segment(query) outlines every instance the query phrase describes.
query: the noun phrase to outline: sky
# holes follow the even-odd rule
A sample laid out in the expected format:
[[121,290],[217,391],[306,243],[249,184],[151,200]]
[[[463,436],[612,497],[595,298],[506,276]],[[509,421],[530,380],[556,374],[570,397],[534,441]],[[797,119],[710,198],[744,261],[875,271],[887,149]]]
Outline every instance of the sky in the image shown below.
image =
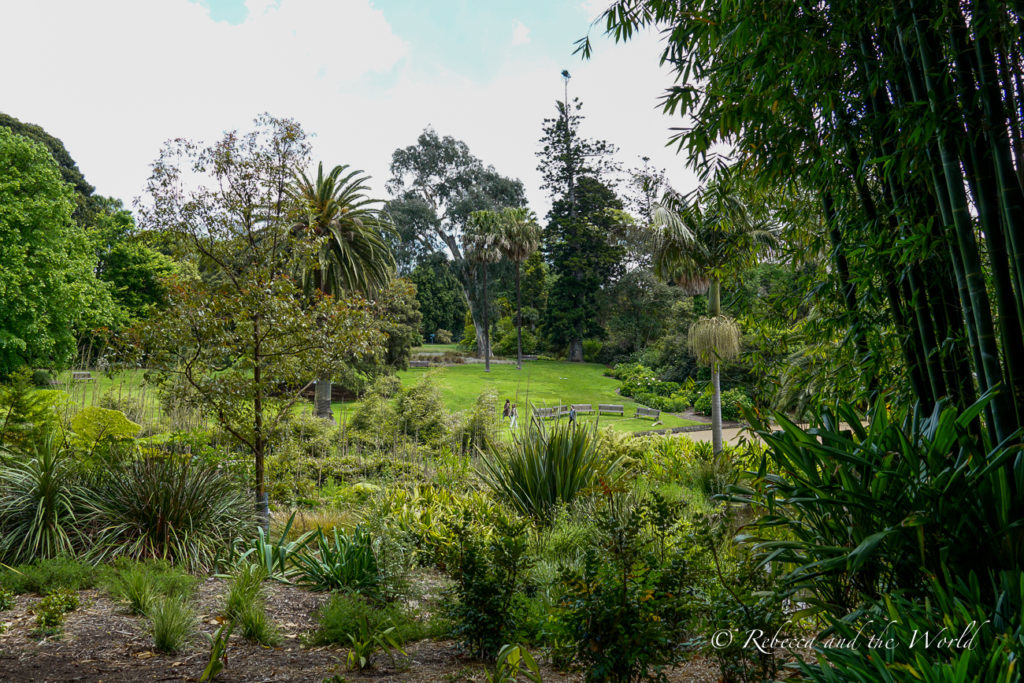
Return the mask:
[[[625,167],[638,166],[643,155],[665,170],[676,189],[691,190],[696,183],[673,148],[664,147],[672,129],[682,121],[662,114],[657,102],[672,76],[658,65],[660,45],[652,33],[618,46],[591,23],[608,2],[604,0],[145,0],[0,0],[0,111],[42,127],[61,140],[97,193],[121,198],[128,206],[143,193],[150,167],[164,140],[180,137],[212,142],[227,130],[249,130],[260,112],[295,118],[312,137],[313,159],[328,167],[341,163],[365,170],[377,195],[385,198],[391,153],[413,143],[425,126],[465,141],[475,155],[504,174],[524,181],[530,206],[542,216],[551,204],[541,187],[536,156],[543,118],[555,115],[555,102],[563,97],[562,69],[570,70],[569,95],[584,101],[582,134],[613,142]],[[575,41],[590,32],[596,52],[588,62],[573,54]]]

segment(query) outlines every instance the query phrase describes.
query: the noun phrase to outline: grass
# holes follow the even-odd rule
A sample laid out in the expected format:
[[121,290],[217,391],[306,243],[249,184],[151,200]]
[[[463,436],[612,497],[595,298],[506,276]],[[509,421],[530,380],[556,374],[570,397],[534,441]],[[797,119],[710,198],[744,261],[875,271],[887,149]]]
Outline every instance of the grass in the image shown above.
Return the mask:
[[154,641],[154,647],[157,651],[171,653],[181,651],[194,636],[197,628],[197,624],[195,616],[191,609],[182,599],[173,597],[166,597],[155,602],[149,613]]
[[[493,363],[489,374],[485,372],[483,364],[468,364],[437,368],[414,368],[397,373],[405,387],[419,380],[424,373],[433,370],[437,372],[446,406],[451,412],[470,408],[485,387],[495,387],[503,403],[506,398],[518,404],[520,424],[528,417],[530,403],[538,407],[575,403],[606,403],[624,405],[626,417],[582,415],[577,418],[583,423],[597,422],[600,427],[610,426],[617,431],[631,432],[693,425],[699,423],[662,412],[661,423],[655,427],[652,420],[634,418],[638,403],[615,393],[621,382],[604,374],[605,366],[591,363],[571,363],[563,361],[527,361],[520,372],[513,364]],[[143,399],[150,411],[157,411],[156,393],[152,388],[142,389],[143,370],[120,372],[113,379],[94,371],[95,382],[77,383],[70,387],[78,406],[90,405],[106,392]],[[458,350],[457,344],[427,344],[414,349],[412,353],[437,354]],[[358,402],[337,402],[332,405],[337,420],[357,407]],[[300,402],[297,409],[309,409],[309,402]],[[64,381],[70,377],[70,373],[61,373],[58,379]]]
[[[506,398],[518,404],[520,425],[529,416],[529,404],[539,407],[551,407],[559,404],[586,403],[595,405],[602,403],[624,405],[625,417],[606,415],[579,415],[580,423],[596,423],[601,427],[611,426],[615,430],[629,432],[678,427],[699,423],[662,412],[661,423],[655,427],[652,420],[634,418],[638,403],[616,393],[621,381],[604,375],[605,367],[599,364],[552,361],[530,361],[524,363],[522,370],[517,370],[514,364],[492,364],[490,373],[485,372],[483,364],[467,364],[436,368],[414,368],[397,373],[404,386],[409,386],[420,380],[427,371],[436,372],[443,399],[448,409],[454,411],[470,409],[484,388],[493,387],[498,391],[501,405]],[[335,417],[340,420],[343,414],[354,409],[357,403],[334,403]]]

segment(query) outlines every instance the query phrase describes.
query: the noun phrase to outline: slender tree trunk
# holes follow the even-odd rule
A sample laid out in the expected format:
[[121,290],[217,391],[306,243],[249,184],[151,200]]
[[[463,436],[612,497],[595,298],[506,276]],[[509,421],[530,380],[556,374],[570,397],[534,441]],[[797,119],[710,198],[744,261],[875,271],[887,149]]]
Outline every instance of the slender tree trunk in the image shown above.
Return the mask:
[[488,312],[489,306],[487,269],[486,264],[481,264],[483,272],[483,312],[484,334],[484,347],[483,349],[485,361],[485,372],[490,372],[490,336]]
[[[720,365],[716,357],[712,363],[711,369],[713,394],[711,407],[713,452],[716,457],[723,451],[720,375]],[[717,317],[721,315],[720,283],[717,279],[713,279],[709,287],[709,312],[712,317]]]
[[516,270],[515,276],[516,280],[516,290],[517,304],[516,317],[517,339],[517,369],[522,370],[522,344],[521,327],[522,323],[521,314],[522,307],[521,302],[520,269],[521,263],[517,260],[515,264]]
[[254,416],[254,432],[253,445],[255,464],[255,491],[256,497],[255,506],[258,521],[263,528],[269,531],[269,502],[264,483],[264,465],[266,445],[263,424],[262,365],[260,346],[260,321],[255,319],[253,329],[254,351],[255,364],[253,370],[253,378],[255,391],[253,400]]
[[330,374],[324,374],[317,378],[315,385],[314,408],[314,416],[334,422],[335,421],[331,407],[332,391],[332,383]]

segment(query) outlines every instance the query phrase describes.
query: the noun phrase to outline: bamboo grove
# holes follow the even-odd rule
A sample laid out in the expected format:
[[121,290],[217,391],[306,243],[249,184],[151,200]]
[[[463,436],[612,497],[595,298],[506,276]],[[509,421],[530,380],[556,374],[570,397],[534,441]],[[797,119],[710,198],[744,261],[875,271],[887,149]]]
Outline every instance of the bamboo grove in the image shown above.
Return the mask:
[[[606,29],[618,40],[629,40],[645,27],[660,30],[666,42],[662,60],[673,68],[677,82],[664,93],[664,108],[686,122],[672,140],[696,167],[708,172],[728,161],[766,185],[811,198],[820,220],[808,234],[788,236],[826,254],[842,303],[852,348],[867,391],[887,390],[892,386],[878,359],[876,325],[897,332],[910,396],[927,407],[943,399],[964,407],[991,391],[983,427],[996,443],[1013,436],[1024,423],[1024,108],[1022,21],[1024,6],[1013,2],[905,0],[873,3],[837,0],[823,2],[619,0],[603,14]],[[585,38],[579,47],[586,57],[592,48]]]

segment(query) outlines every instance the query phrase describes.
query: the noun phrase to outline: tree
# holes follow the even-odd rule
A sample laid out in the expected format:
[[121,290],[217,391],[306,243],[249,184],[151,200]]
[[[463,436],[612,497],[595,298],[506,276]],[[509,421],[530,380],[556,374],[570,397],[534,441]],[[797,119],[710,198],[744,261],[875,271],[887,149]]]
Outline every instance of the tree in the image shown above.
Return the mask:
[[[289,193],[298,205],[301,218],[292,230],[304,232],[319,245],[314,264],[302,270],[306,283],[326,295],[338,297],[345,293],[360,292],[369,296],[385,287],[393,276],[395,265],[394,259],[383,237],[391,228],[386,216],[379,208],[380,201],[366,197],[368,177],[356,170],[350,171],[346,165],[335,166],[325,177],[321,163],[314,183],[301,171],[297,171]],[[314,404],[314,416],[334,421],[331,397],[332,376],[317,377]]]
[[4,264],[0,270],[0,375],[6,375],[24,364],[65,367],[75,350],[76,332],[116,323],[117,313],[108,286],[95,278],[96,260],[88,235],[73,219],[74,193],[61,178],[60,169],[44,146],[0,126],[0,263]]
[[422,335],[429,340],[440,328],[454,333],[461,330],[467,309],[464,293],[461,285],[453,273],[449,261],[443,254],[436,253],[427,257],[414,268],[408,279],[415,285],[419,309],[422,314]]
[[564,101],[556,102],[558,116],[543,121],[542,149],[535,154],[541,159],[538,168],[542,177],[542,188],[548,191],[553,200],[560,199],[565,203],[567,216],[575,217],[577,212],[577,187],[580,179],[585,176],[606,181],[606,176],[619,170],[619,165],[611,159],[618,149],[607,141],[584,138],[580,134],[579,128],[584,118],[579,112],[582,108],[582,102],[574,97],[571,103]]
[[690,345],[699,360],[711,366],[713,391],[712,402],[712,422],[713,450],[716,455],[722,451],[721,398],[719,363],[734,358],[739,354],[739,331],[732,319],[721,314],[721,283],[724,278],[737,276],[741,268],[752,264],[758,254],[771,249],[777,243],[773,230],[744,203],[738,178],[728,170],[724,170],[694,197],[688,199],[671,191],[667,192],[653,213],[654,241],[654,267],[657,275],[691,291],[708,290],[709,316],[696,321],[690,328]]
[[[863,4],[827,1],[811,12],[794,6],[785,12],[763,0],[694,7],[664,0],[619,0],[605,12],[606,27],[617,39],[628,40],[643,27],[656,26],[668,37],[662,57],[676,72],[676,83],[664,93],[665,111],[687,117],[686,131],[672,138],[704,174],[720,164],[722,146],[764,185],[777,188],[797,184],[812,193],[825,219],[808,240],[826,247],[832,263],[826,281],[843,298],[870,402],[880,390],[896,391],[899,403],[919,401],[928,407],[949,399],[965,410],[981,392],[994,394],[973,424],[996,444],[1012,436],[1024,425],[1024,169],[1024,121],[1020,11],[1007,3],[955,2]],[[885,326],[899,339],[900,365],[880,364],[891,336],[873,334],[873,293],[879,291]]]
[[507,208],[502,211],[499,224],[500,236],[500,248],[505,257],[515,265],[516,310],[517,350],[517,369],[522,369],[522,307],[521,284],[521,264],[539,248],[541,231],[532,212],[522,208]]
[[601,296],[604,289],[622,271],[623,249],[610,243],[610,239],[628,219],[621,210],[622,205],[612,190],[597,180],[585,176],[576,181],[575,200],[561,199],[554,203],[543,239],[543,250],[551,264],[551,272],[555,277],[548,296],[547,309],[541,327],[552,343],[568,349],[568,360],[580,363],[583,359],[582,339],[603,334],[600,322]]
[[416,288],[412,282],[404,278],[395,278],[383,289],[377,295],[374,302],[374,308],[381,322],[381,330],[386,336],[385,350],[382,361],[390,368],[401,370],[407,369],[412,349],[422,343],[421,327],[422,317],[419,307]]
[[[395,150],[392,157],[389,190],[395,198],[388,205],[401,233],[413,235],[427,254],[445,249],[451,257],[453,270],[461,282],[476,330],[478,349],[485,349],[483,294],[477,288],[479,264],[464,257],[462,235],[473,211],[522,206],[526,203],[521,181],[501,176],[492,166],[486,166],[472,154],[466,144],[449,136],[440,137],[433,129],[427,128],[418,138],[416,145]],[[429,213],[423,210],[424,205],[430,209]]]
[[477,265],[482,276],[483,288],[482,308],[483,312],[483,353],[485,361],[485,371],[489,373],[491,356],[490,343],[488,283],[487,274],[487,266],[500,260],[502,253],[502,214],[495,211],[474,211],[463,233],[465,259]]
[[257,507],[266,524],[268,511],[264,480],[264,458],[276,432],[313,376],[334,376],[345,363],[381,352],[383,337],[367,305],[361,299],[324,296],[320,290],[305,292],[293,274],[320,257],[323,244],[294,231],[298,215],[307,208],[295,205],[287,191],[293,168],[304,167],[308,148],[301,127],[293,121],[263,115],[257,119],[254,132],[230,132],[207,148],[183,139],[166,143],[146,185],[150,200],[140,211],[140,222],[145,229],[171,233],[186,241],[205,268],[204,278],[180,279],[170,288],[167,314],[145,321],[135,328],[131,347],[142,352],[158,383],[183,401],[209,414],[253,456]]

